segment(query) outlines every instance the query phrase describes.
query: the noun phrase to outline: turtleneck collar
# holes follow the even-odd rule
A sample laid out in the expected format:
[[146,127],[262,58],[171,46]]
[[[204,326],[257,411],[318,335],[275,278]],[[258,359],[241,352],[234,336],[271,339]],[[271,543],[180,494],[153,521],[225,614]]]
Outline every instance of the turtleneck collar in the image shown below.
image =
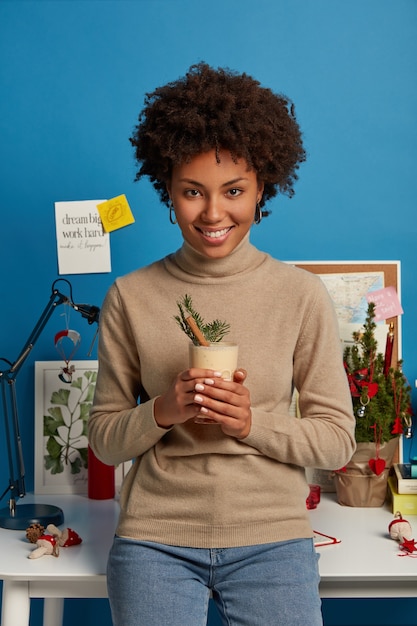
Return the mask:
[[264,262],[267,256],[266,253],[260,251],[249,242],[249,232],[236,248],[227,257],[215,259],[207,257],[196,250],[185,241],[180,249],[176,252],[166,257],[166,266],[167,270],[178,277],[184,278],[184,273],[188,274],[190,278],[221,278],[228,277],[252,271]]

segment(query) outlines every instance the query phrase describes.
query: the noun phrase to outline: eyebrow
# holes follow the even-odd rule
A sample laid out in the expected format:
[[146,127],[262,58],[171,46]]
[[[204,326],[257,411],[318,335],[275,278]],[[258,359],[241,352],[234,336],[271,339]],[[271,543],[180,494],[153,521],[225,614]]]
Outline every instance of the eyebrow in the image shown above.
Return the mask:
[[[246,181],[249,179],[248,178],[241,176],[243,177],[238,177],[229,181],[225,182],[220,186],[225,187],[232,185],[233,185],[242,181]],[[186,178],[182,178],[178,181],[180,182],[190,184],[196,186],[204,187],[204,184],[198,181],[191,179]]]

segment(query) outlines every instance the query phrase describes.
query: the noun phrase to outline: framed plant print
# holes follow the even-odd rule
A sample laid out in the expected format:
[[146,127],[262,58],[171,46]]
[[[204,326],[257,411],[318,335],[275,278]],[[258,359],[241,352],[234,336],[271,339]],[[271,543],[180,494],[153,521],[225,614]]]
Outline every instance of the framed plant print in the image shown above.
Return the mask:
[[70,376],[63,376],[63,361],[35,361],[35,494],[88,494],[88,452],[87,425],[89,413],[92,404],[97,376],[98,364],[97,360],[87,360],[83,361],[71,361],[72,371]]

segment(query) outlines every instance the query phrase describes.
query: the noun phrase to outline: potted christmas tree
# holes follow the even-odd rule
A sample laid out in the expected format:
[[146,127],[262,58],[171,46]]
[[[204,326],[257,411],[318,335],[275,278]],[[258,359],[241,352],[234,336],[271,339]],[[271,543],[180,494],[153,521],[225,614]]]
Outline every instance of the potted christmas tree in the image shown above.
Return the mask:
[[392,325],[388,333],[385,356],[379,352],[375,335],[375,304],[371,302],[368,306],[366,320],[362,331],[353,333],[354,344],[344,350],[344,362],[350,388],[356,420],[355,436],[357,443],[357,449],[349,464],[335,473],[336,490],[339,503],[351,506],[381,506],[385,500],[389,470],[398,447],[398,441],[405,428],[409,428],[411,424],[411,389],[402,371],[401,361],[391,368],[392,348],[394,339]]

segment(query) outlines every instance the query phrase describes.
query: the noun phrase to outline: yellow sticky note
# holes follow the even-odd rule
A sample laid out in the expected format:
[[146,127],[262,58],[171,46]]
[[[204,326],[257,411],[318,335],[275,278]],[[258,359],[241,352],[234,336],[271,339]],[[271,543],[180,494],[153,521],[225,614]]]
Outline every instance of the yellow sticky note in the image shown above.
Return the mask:
[[116,230],[133,223],[135,221],[129,205],[126,196],[122,194],[105,202],[98,204],[97,207],[105,231],[110,232]]

